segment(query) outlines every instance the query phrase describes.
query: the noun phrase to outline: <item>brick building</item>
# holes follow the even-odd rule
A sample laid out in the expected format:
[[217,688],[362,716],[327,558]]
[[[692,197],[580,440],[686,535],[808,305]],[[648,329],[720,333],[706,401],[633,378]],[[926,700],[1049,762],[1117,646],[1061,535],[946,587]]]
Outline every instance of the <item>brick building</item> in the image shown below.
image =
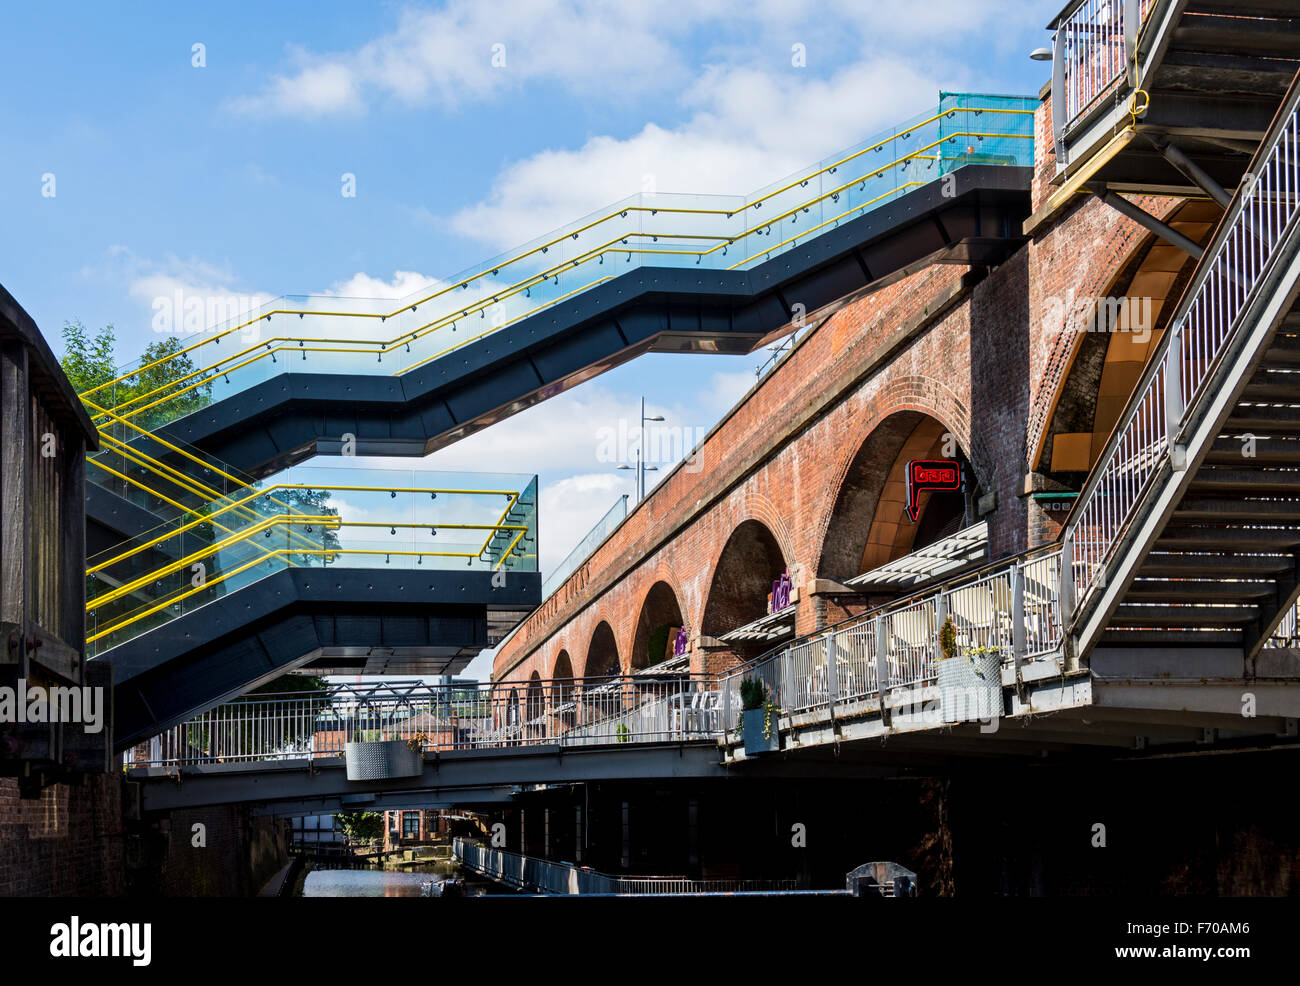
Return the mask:
[[[1096,199],[1085,196],[1038,228],[1006,262],[993,269],[935,265],[809,318],[809,331],[517,631],[496,654],[493,678],[534,687],[542,680],[630,674],[646,668],[650,639],[665,627],[685,627],[689,670],[712,673],[756,656],[777,640],[805,634],[891,597],[848,591],[845,582],[981,520],[988,523],[988,561],[1052,541],[1161,332],[1195,260]],[[904,516],[906,462],[926,458],[957,458],[964,466],[967,495],[922,493],[917,523]],[[1206,241],[1220,213],[1213,203],[1146,196],[1134,201],[1195,241]],[[735,631],[769,615],[771,585],[784,574],[790,576],[792,617],[783,637],[747,642]],[[1043,201],[1055,166],[1046,89],[1036,118],[1035,207]],[[1094,332],[1095,299],[1118,299],[1126,318],[1138,313],[1150,323],[1112,326],[1136,331]]]

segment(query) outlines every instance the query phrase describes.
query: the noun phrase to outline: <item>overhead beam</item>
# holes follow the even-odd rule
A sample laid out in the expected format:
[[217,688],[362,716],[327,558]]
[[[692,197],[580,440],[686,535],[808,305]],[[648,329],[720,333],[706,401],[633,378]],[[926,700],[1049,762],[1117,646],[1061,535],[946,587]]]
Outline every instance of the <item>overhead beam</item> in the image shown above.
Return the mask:
[[1163,136],[1151,136],[1152,143],[1171,164],[1218,203],[1222,208],[1227,209],[1231,202],[1231,195],[1201,167],[1193,161],[1175,144]]
[[1095,186],[1091,189],[1102,202],[1198,260],[1203,256],[1205,250],[1191,239],[1123,197],[1107,188]]

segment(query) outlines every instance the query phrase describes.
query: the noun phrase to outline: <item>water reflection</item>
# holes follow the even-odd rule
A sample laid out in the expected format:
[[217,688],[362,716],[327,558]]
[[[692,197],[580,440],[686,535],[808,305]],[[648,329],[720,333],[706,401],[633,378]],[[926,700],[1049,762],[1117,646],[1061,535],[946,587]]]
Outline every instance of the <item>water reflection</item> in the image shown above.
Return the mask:
[[488,885],[472,880],[473,874],[464,873],[452,862],[438,862],[421,866],[417,869],[346,868],[330,869],[328,864],[318,864],[307,874],[303,886],[302,897],[420,897],[421,885],[430,880],[465,878],[465,895],[475,896],[493,892]]

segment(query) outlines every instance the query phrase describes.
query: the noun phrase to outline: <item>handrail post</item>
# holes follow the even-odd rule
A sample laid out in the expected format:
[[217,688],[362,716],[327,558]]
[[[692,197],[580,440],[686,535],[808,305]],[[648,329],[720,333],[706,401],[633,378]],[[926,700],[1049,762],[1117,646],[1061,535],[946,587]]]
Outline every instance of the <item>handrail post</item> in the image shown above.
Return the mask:
[[1023,699],[1024,684],[1022,676],[1022,671],[1028,647],[1025,622],[1024,571],[1021,563],[1017,562],[1011,567],[1010,574],[1012,634],[1012,653],[1015,676],[1015,684],[1018,698]]
[[731,709],[731,696],[730,683],[731,675],[726,675],[719,678],[722,695],[722,721],[720,725],[720,731],[725,741],[726,733],[730,730],[733,719]]
[[1137,66],[1137,42],[1140,29],[1141,16],[1139,0],[1124,0],[1123,17],[1124,42],[1127,76],[1127,81],[1130,88],[1136,89],[1139,85]]
[[830,720],[833,722],[835,718],[835,701],[838,694],[838,688],[839,632],[832,630],[826,638],[825,656],[826,668],[827,702]]
[[1053,51],[1053,69],[1051,89],[1052,125],[1057,159],[1056,164],[1058,173],[1064,170],[1068,164],[1065,134],[1067,122],[1066,117],[1068,103],[1065,90],[1065,66],[1068,43],[1066,38],[1067,26],[1063,23],[1058,27],[1054,36]]
[[1172,469],[1177,473],[1186,469],[1186,448],[1177,444],[1176,440],[1180,432],[1185,410],[1184,395],[1182,391],[1182,342],[1183,322],[1179,321],[1172,326],[1170,340],[1165,356],[1163,368],[1165,394],[1167,441]]
[[1062,540],[1060,559],[1059,586],[1058,590],[1060,619],[1063,635],[1067,632],[1074,615],[1076,604],[1073,564],[1074,549],[1072,532],[1067,531]]
[[889,688],[890,678],[888,655],[888,629],[886,624],[887,616],[879,616],[874,619],[878,702],[882,721],[888,727],[890,720],[889,713],[886,703],[886,694]]

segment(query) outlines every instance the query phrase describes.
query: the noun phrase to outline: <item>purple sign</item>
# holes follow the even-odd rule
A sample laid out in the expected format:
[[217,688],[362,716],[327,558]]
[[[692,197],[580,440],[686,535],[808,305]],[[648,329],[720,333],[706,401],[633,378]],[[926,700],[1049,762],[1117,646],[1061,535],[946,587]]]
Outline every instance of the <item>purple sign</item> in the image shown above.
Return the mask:
[[674,656],[680,657],[687,653],[688,643],[688,635],[685,627],[680,627],[674,639]]
[[783,573],[772,585],[771,607],[770,612],[775,613],[789,606],[792,586],[792,581],[788,573]]

